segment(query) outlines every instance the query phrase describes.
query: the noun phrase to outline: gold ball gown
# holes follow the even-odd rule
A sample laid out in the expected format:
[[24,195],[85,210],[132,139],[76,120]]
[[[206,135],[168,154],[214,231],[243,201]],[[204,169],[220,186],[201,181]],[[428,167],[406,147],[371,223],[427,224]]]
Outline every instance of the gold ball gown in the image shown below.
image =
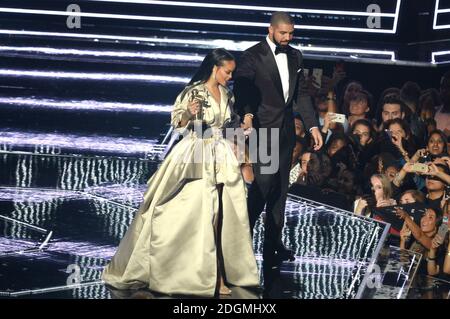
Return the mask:
[[[199,138],[194,131],[190,131],[183,139],[174,146],[153,176],[149,179],[143,202],[111,261],[104,270],[102,278],[108,284],[118,289],[136,289],[146,287],[153,291],[171,295],[179,295],[214,296],[217,280],[217,255],[213,224],[219,210],[219,197],[216,185],[223,184],[222,202],[223,212],[221,243],[226,279],[232,286],[259,286],[259,277],[251,239],[246,200],[246,187],[241,174],[240,165],[233,150],[233,144],[220,134],[214,134],[208,138]],[[187,105],[194,89],[204,93],[206,107],[203,107],[203,119],[216,133],[221,131],[234,113],[232,109],[234,98],[231,92],[223,86],[219,86],[221,94],[220,103],[213,98],[204,85],[198,83],[186,88],[177,98],[171,116],[172,125],[177,126],[181,119],[187,115]]]

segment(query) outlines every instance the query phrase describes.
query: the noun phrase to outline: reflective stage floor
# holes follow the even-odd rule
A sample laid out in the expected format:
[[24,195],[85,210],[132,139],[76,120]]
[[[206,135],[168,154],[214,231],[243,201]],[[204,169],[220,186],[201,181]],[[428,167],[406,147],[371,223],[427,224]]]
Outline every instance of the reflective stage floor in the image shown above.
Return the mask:
[[[134,291],[118,291],[105,286],[100,278],[103,268],[114,253],[119,242],[132,220],[146,187],[145,183],[157,167],[158,161],[123,157],[52,155],[3,152],[0,157],[2,169],[0,175],[0,298],[170,298],[146,290]],[[286,298],[314,299],[319,298],[405,298],[409,295],[419,299],[424,292],[411,286],[421,256],[384,245],[388,228],[386,224],[354,216],[344,211],[291,195],[287,204],[286,225],[283,234],[284,244],[296,252],[295,262],[285,262],[279,271],[265,269],[261,252],[263,236],[261,219],[255,227],[254,246],[261,278],[261,289],[247,289],[232,286],[233,295],[226,297],[235,299]],[[435,293],[443,298],[449,287],[448,283],[427,281],[425,297]],[[176,296],[183,299],[191,296]]]

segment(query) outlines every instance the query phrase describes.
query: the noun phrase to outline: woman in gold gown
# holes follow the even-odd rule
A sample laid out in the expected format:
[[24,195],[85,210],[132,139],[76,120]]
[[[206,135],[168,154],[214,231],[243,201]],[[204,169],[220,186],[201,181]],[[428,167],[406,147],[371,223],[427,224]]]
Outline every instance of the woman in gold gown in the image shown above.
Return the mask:
[[[237,286],[259,286],[259,277],[251,239],[246,200],[246,187],[240,172],[240,164],[235,156],[233,144],[221,134],[226,127],[240,127],[240,121],[233,111],[234,96],[226,87],[236,66],[233,56],[224,49],[215,49],[208,54],[189,84],[177,98],[171,116],[171,122],[175,129],[188,131],[184,137],[169,153],[153,176],[148,180],[148,188],[144,195],[144,199],[133,221],[121,242],[115,255],[105,269],[102,277],[106,283],[118,289],[136,289],[145,287],[157,292],[174,295],[178,294],[211,297],[218,293],[227,295],[231,292],[224,282]],[[203,138],[190,128],[196,117],[200,117],[213,133]]]

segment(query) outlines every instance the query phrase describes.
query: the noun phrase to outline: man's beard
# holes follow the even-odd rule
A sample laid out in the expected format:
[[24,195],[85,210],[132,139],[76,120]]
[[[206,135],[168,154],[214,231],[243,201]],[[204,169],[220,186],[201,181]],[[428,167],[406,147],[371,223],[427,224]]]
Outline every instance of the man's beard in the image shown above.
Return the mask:
[[283,48],[288,46],[289,45],[289,41],[288,44],[284,45],[283,45],[276,40],[275,37],[276,36],[273,36],[273,40],[274,44],[278,47],[282,47]]

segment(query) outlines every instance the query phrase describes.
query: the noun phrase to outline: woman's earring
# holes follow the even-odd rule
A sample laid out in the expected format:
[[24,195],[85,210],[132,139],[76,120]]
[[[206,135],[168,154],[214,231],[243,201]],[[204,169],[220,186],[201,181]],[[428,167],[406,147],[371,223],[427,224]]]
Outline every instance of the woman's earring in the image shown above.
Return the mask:
[[217,77],[216,79],[217,71],[217,67],[216,65],[213,69],[213,78],[217,83]]

